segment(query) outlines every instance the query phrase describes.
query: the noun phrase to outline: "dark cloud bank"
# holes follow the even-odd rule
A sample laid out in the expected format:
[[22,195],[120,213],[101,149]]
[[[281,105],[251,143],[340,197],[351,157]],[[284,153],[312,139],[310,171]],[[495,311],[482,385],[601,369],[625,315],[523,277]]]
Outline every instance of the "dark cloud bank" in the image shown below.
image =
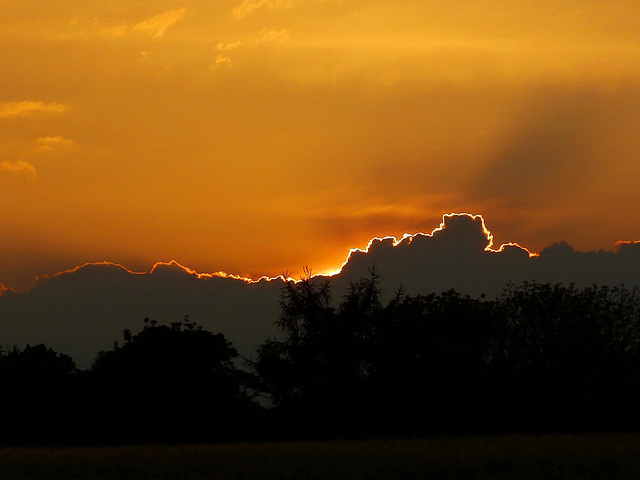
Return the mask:
[[[40,281],[31,291],[23,293],[6,293],[0,297],[0,340],[3,346],[45,343],[57,351],[71,355],[81,368],[88,367],[98,350],[111,348],[113,342],[120,339],[125,327],[137,332],[145,316],[166,323],[180,320],[186,315],[209,330],[223,332],[243,355],[250,357],[258,344],[278,333],[273,323],[278,317],[281,279],[248,283],[239,279],[197,275],[175,264],[157,266],[151,273],[133,274],[124,268],[113,265],[90,265]],[[612,251],[578,252],[566,243],[552,244],[535,257],[519,245],[507,245],[492,250],[491,237],[479,215],[445,215],[443,224],[431,234],[419,234],[397,241],[393,238],[374,239],[365,251],[352,251],[341,273],[330,279],[336,302],[344,294],[349,283],[367,276],[373,264],[380,275],[384,296],[389,299],[402,284],[406,293],[412,295],[455,289],[464,294],[496,296],[509,281],[518,284],[526,281],[573,283],[579,286],[598,285],[640,285],[640,243],[621,243]]]

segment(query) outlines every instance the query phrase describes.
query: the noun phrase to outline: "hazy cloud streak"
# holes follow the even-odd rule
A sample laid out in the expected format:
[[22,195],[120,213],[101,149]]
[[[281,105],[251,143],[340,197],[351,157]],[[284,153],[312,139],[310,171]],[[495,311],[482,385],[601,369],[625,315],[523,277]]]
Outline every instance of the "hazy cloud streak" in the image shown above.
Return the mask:
[[62,113],[68,109],[67,105],[55,102],[46,103],[41,101],[11,101],[9,102],[0,103],[0,118],[11,117],[19,117],[26,116],[37,113]]
[[261,34],[260,39],[258,43],[262,43],[277,42],[283,44],[287,43],[291,41],[291,36],[289,32],[286,28],[279,29],[263,28],[260,33]]
[[21,173],[25,172],[32,175],[36,175],[36,170],[34,166],[29,163],[25,161],[20,159],[21,160],[10,161],[6,160],[0,161],[0,169],[13,173]]
[[183,7],[182,8],[168,11],[154,16],[145,20],[144,20],[133,27],[133,31],[148,33],[154,38],[163,37],[168,28],[172,26],[179,21],[183,20],[187,12],[187,8]]
[[242,44],[242,41],[238,40],[237,41],[228,43],[223,42],[219,42],[216,46],[216,50],[224,51],[229,50],[235,50],[239,48]]
[[74,141],[65,138],[61,136],[47,136],[43,137],[38,137],[37,143],[43,145],[53,145],[72,146]]
[[243,2],[235,7],[232,12],[234,16],[239,19],[247,16],[251,14],[255,11],[262,8],[274,9],[285,8],[290,8],[299,3],[300,3],[300,0],[244,0]]
[[60,136],[46,136],[44,137],[39,137],[35,142],[37,146],[34,151],[37,152],[52,152],[58,149],[63,148],[68,148],[72,147],[75,143],[71,140]]

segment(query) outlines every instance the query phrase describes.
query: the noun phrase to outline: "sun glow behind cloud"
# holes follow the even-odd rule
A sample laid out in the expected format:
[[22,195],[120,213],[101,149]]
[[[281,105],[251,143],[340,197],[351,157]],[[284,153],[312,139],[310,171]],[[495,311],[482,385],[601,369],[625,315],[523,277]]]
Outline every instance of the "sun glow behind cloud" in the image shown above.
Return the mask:
[[[371,253],[375,246],[388,240],[392,241],[392,246],[396,248],[401,245],[410,245],[415,238],[422,237],[431,237],[445,230],[447,223],[451,224],[453,220],[462,219],[471,225],[479,224],[481,232],[486,239],[487,246],[483,249],[487,252],[502,253],[506,247],[516,247],[526,252],[529,257],[536,257],[540,254],[531,252],[517,243],[511,242],[501,245],[498,249],[493,248],[493,235],[486,226],[482,215],[465,213],[451,213],[442,215],[442,222],[429,233],[420,232],[412,234],[405,233],[400,239],[392,236],[372,238],[364,249],[356,248],[351,248],[341,267],[332,271],[322,271],[314,272],[311,267],[305,267],[305,274],[297,278],[287,274],[283,274],[271,277],[267,276],[261,276],[255,279],[221,271],[210,273],[201,273],[182,264],[175,260],[155,262],[149,271],[134,271],[120,264],[108,261],[90,262],[59,272],[52,276],[44,276],[36,279],[36,283],[60,276],[73,274],[90,267],[112,267],[122,270],[130,275],[151,275],[159,272],[163,269],[202,279],[221,278],[237,280],[249,284],[267,281],[289,281],[298,282],[308,275],[324,277],[330,277],[340,274],[344,268],[349,262],[354,254],[366,254]],[[14,291],[0,284],[0,294]],[[618,242],[617,246],[621,244],[627,244],[632,242]]]
[[[273,281],[282,282],[287,281],[298,282],[307,277],[331,277],[340,275],[355,255],[366,255],[371,257],[371,262],[375,262],[380,245],[385,245],[390,241],[393,249],[403,246],[407,247],[417,239],[429,238],[433,239],[435,235],[441,236],[448,227],[457,241],[471,239],[478,234],[483,237],[484,251],[491,253],[502,253],[506,248],[513,247],[522,252],[526,252],[528,258],[540,256],[515,243],[502,244],[498,249],[493,248],[493,236],[485,224],[484,218],[480,214],[458,213],[443,214],[441,224],[429,233],[404,234],[400,239],[391,236],[372,238],[364,249],[354,248],[350,249],[346,259],[340,268],[333,271],[324,271],[314,272],[311,267],[304,267],[303,274],[296,278],[286,273],[270,277],[265,275],[258,278],[251,278],[240,275],[219,271],[211,273],[202,273],[186,266],[175,260],[155,262],[149,271],[132,270],[121,264],[109,261],[89,262],[59,272],[52,275],[44,275],[34,278],[34,286],[38,286],[58,277],[73,276],[92,269],[96,272],[100,271],[104,273],[106,268],[111,268],[132,276],[159,275],[177,280],[181,276],[191,277],[199,280],[216,279],[236,280],[246,284],[254,284]],[[16,290],[0,283],[0,296],[7,294],[15,294]],[[467,241],[463,243],[463,249],[467,249],[473,245]],[[639,242],[618,242],[616,246],[625,245]],[[438,248],[446,251],[449,247],[441,244]],[[99,282],[102,274],[97,274],[96,278]],[[428,247],[424,252],[427,256],[430,252]],[[407,272],[414,276],[417,272]],[[93,275],[90,271],[87,275]]]
[[510,242],[502,244],[496,249],[493,244],[493,235],[486,226],[484,218],[480,214],[458,213],[451,213],[442,215],[442,221],[439,226],[434,229],[429,233],[418,232],[413,234],[405,233],[399,239],[394,236],[379,237],[375,237],[370,240],[365,248],[351,248],[346,259],[340,267],[336,269],[318,273],[320,275],[327,275],[331,276],[339,274],[347,264],[353,255],[357,253],[362,254],[370,253],[372,249],[376,244],[391,240],[393,247],[397,247],[403,244],[408,245],[417,237],[431,237],[445,229],[446,222],[457,217],[463,217],[480,223],[481,229],[487,240],[487,245],[484,251],[496,253],[502,252],[506,247],[516,247],[526,252],[529,257],[535,257],[540,255],[531,251],[515,242]]

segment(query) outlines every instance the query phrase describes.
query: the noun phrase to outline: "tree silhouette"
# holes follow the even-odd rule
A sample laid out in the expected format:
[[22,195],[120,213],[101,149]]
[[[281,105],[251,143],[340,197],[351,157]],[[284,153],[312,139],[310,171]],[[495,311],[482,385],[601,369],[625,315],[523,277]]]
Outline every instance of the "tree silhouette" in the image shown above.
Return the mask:
[[[371,324],[363,321],[367,303],[371,304],[377,301],[378,292],[375,288],[367,289],[365,283],[352,284],[344,303],[338,308],[332,307],[332,299],[328,281],[312,278],[309,269],[299,282],[287,282],[281,293],[281,315],[276,324],[283,332],[284,340],[269,339],[258,348],[258,357],[253,366],[261,382],[262,389],[270,395],[275,407],[275,412],[281,425],[289,425],[302,435],[321,436],[330,431],[335,431],[336,426],[344,417],[354,419],[352,405],[362,406],[356,396],[363,391],[357,387],[360,381],[362,361],[361,339],[366,338],[362,326],[368,328]],[[377,285],[377,276],[371,281],[371,286]],[[341,425],[341,431],[346,431],[345,426]]]
[[579,289],[573,285],[526,283],[520,286],[509,285],[498,301],[496,316],[501,318],[501,326],[489,354],[496,379],[502,386],[503,412],[510,412],[513,423],[525,431],[598,429],[609,428],[622,429],[632,424],[638,425],[639,416],[634,403],[640,398],[639,378],[640,368],[640,291],[636,288],[629,290],[622,287],[591,287]]
[[76,400],[74,394],[76,386],[77,372],[74,361],[68,356],[58,353],[42,344],[33,346],[27,345],[24,350],[14,347],[8,350],[0,350],[0,404],[3,415],[3,443],[8,444],[54,444],[62,442],[66,439],[66,429]]
[[385,307],[377,323],[371,343],[372,353],[370,383],[370,395],[377,403],[376,410],[385,413],[378,416],[384,424],[380,429],[392,435],[412,435],[442,432],[462,432],[475,429],[481,416],[480,412],[484,405],[483,392],[487,374],[484,353],[492,334],[491,304],[480,299],[473,299],[451,290],[440,294],[411,297],[399,294]]
[[120,346],[115,344],[113,350],[99,353],[91,369],[91,386],[93,399],[103,411],[102,429],[112,438],[137,442],[163,442],[217,440],[231,438],[242,427],[243,417],[250,409],[250,398],[242,387],[241,376],[233,363],[238,354],[222,334],[215,334],[205,330],[185,317],[183,321],[164,325],[145,319],[145,325],[140,333],[133,335],[126,329],[123,335],[124,343]]
[[260,346],[254,367],[265,391],[273,397],[275,419],[294,436],[401,436],[444,434],[640,429],[640,414],[635,406],[640,400],[640,289],[594,287],[579,289],[572,285],[525,283],[519,286],[509,285],[497,300],[467,297],[453,290],[411,297],[400,291],[386,306],[381,305],[377,271],[372,269],[370,277],[351,284],[340,305],[333,307],[328,283],[307,277],[296,283],[289,283],[283,288],[279,324],[285,334],[282,340],[271,339]]
[[[222,334],[207,331],[187,318],[164,326],[147,318],[138,334],[125,329],[122,342],[108,351],[99,352],[89,372],[78,372],[72,359],[42,345],[0,349],[0,406],[3,412],[3,444],[51,445],[65,443],[175,443],[277,438],[403,437],[448,434],[476,434],[626,430],[640,430],[640,288],[608,287],[528,283],[507,286],[497,299],[471,298],[454,290],[408,297],[401,288],[385,306],[381,301],[380,274],[372,267],[369,277],[350,283],[346,293],[334,305],[328,280],[312,277],[308,268],[301,281],[285,283],[280,294],[281,315],[276,322],[283,336],[269,339],[258,348],[256,360],[249,362],[253,375],[236,367],[238,353]],[[263,409],[254,401],[254,390],[270,398],[269,408]]]

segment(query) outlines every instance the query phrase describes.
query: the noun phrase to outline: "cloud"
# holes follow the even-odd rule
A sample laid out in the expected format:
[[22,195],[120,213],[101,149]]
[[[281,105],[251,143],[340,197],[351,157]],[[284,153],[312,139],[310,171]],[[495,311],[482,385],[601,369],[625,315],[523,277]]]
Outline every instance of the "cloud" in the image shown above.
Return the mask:
[[229,56],[223,55],[218,55],[216,58],[214,66],[215,68],[224,67],[228,67],[232,66],[232,60]]
[[258,43],[264,43],[277,42],[282,44],[287,43],[291,41],[291,36],[289,32],[286,28],[277,29],[263,28],[260,33],[260,38]]
[[119,37],[124,35],[128,32],[129,28],[126,24],[119,24],[117,25],[109,26],[101,28],[100,32],[104,34],[116,37]]
[[167,29],[183,19],[187,12],[187,8],[183,7],[182,8],[168,11],[154,16],[140,22],[133,27],[133,31],[146,33],[150,34],[153,38],[163,37]]
[[[244,278],[221,273],[201,274],[172,261],[158,263],[148,272],[134,272],[120,265],[107,262],[88,264],[37,281],[32,291],[8,295],[6,286],[1,288],[0,305],[0,336],[6,344],[44,343],[58,351],[71,355],[82,369],[88,367],[98,350],[108,348],[121,337],[121,330],[141,328],[142,319],[149,317],[164,323],[180,320],[186,314],[207,329],[224,334],[244,356],[251,356],[265,339],[279,334],[273,323],[278,319],[281,278],[251,282]],[[526,281],[574,283],[578,286],[603,285],[640,285],[640,242],[621,242],[612,251],[578,252],[565,242],[551,244],[536,256],[518,244],[493,245],[493,237],[481,215],[448,214],[432,232],[394,237],[374,238],[365,249],[355,249],[350,252],[341,272],[329,278],[335,301],[339,301],[350,283],[368,275],[373,265],[380,275],[384,299],[389,300],[402,284],[409,295],[439,292],[453,288],[464,294],[496,296],[510,281],[518,284]]]
[[86,264],[52,277],[38,280],[34,289],[26,293],[0,296],[0,338],[8,344],[45,343],[58,351],[70,354],[82,369],[88,367],[98,351],[110,348],[114,341],[119,341],[125,328],[135,329],[142,326],[142,320],[146,317],[165,323],[179,320],[188,314],[190,318],[210,330],[224,333],[244,355],[249,356],[265,338],[279,335],[273,323],[278,314],[278,301],[282,280],[248,283],[240,278],[198,274],[173,262],[156,264],[150,273],[133,272],[120,265],[102,262],[95,264]]
[[640,285],[640,243],[626,243],[618,244],[615,251],[579,252],[564,242],[559,242],[546,247],[538,255],[515,243],[504,244],[498,247],[493,245],[493,236],[486,226],[481,216],[465,214],[444,215],[442,224],[429,234],[408,235],[399,240],[394,237],[388,237],[372,240],[365,250],[352,250],[344,265],[341,273],[331,280],[338,292],[345,288],[350,280],[356,280],[367,274],[368,269],[374,265],[383,278],[383,283],[387,296],[403,284],[408,294],[422,294],[434,291],[438,292],[452,288],[466,294],[496,296],[510,282],[538,281],[544,283],[574,283],[579,286],[600,285]]
[[299,3],[300,3],[300,0],[245,0],[235,7],[232,12],[233,16],[239,19],[247,16],[251,14],[255,11],[262,8],[273,9],[281,9],[290,8]]
[[220,51],[235,50],[239,48],[242,44],[242,41],[238,40],[237,41],[230,43],[220,42],[216,45],[215,49]]
[[38,137],[36,141],[38,144],[49,145],[57,145],[72,146],[74,141],[65,138],[61,136],[46,136],[44,137]]
[[35,143],[37,144],[36,151],[54,151],[59,148],[65,148],[72,147],[74,144],[72,140],[65,138],[61,136],[46,136],[44,137],[38,137]]
[[27,173],[32,175],[36,175],[36,170],[34,166],[27,162],[20,159],[12,161],[6,160],[0,161],[0,169],[13,173],[18,174],[23,173]]
[[31,115],[37,113],[62,113],[68,109],[68,106],[57,102],[51,102],[47,103],[40,101],[12,101],[8,102],[0,103],[0,118],[7,117],[19,117]]

